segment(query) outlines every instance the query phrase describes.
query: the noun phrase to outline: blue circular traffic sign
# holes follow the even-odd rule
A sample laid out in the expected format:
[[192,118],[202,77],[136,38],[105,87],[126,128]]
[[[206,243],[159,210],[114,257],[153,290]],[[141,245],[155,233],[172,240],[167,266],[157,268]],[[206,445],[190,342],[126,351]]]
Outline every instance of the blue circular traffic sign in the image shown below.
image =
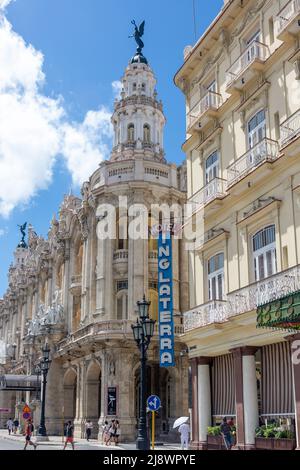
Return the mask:
[[148,409],[151,411],[157,411],[161,406],[161,402],[159,397],[155,395],[152,395],[148,397],[147,402]]

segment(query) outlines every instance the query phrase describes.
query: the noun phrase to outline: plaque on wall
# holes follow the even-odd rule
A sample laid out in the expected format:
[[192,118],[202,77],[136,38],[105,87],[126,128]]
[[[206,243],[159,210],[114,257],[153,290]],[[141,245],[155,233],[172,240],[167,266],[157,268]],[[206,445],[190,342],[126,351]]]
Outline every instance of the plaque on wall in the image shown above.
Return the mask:
[[117,388],[115,387],[108,387],[107,398],[107,415],[110,416],[116,416],[117,412]]

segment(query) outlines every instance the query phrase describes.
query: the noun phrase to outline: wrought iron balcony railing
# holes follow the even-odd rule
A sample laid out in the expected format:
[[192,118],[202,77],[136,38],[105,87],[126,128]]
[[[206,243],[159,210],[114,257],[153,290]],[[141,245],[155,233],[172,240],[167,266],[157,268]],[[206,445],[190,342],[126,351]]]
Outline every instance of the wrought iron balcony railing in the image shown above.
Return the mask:
[[203,327],[215,323],[224,323],[232,317],[255,310],[260,306],[292,293],[300,290],[300,265],[281,272],[262,280],[249,285],[245,287],[229,293],[226,302],[216,301],[201,305],[185,313],[184,314],[184,328],[185,332],[193,330],[194,328]]
[[220,94],[210,91],[208,91],[205,95],[191,110],[188,115],[188,128],[192,127],[197,121],[202,116],[208,111],[217,111],[222,103],[222,98]]
[[203,207],[207,204],[215,199],[221,199],[226,196],[226,192],[225,188],[226,184],[226,180],[219,178],[214,178],[193,196],[189,201],[192,206],[192,214]]
[[227,302],[220,300],[213,300],[194,309],[184,314],[184,324],[183,322],[185,332],[190,331],[196,328],[206,326],[210,324],[219,323],[226,321],[228,317],[227,308]]
[[258,41],[253,41],[247,48],[232,65],[227,71],[226,76],[226,87],[229,88],[240,76],[242,74],[256,61],[265,62],[268,58],[270,56],[270,52],[268,46]]
[[277,159],[279,154],[278,150],[279,150],[277,141],[265,138],[248,151],[231,165],[227,169],[227,188],[230,188],[232,186],[245,176],[254,170],[263,163],[267,162],[271,162]]
[[296,137],[299,136],[300,132],[300,110],[299,110],[291,116],[285,121],[281,124],[280,129],[280,146],[282,147],[284,146],[290,141]]
[[300,15],[300,0],[292,0],[286,4],[284,7],[279,13],[276,18],[276,27],[275,25],[277,35],[280,35],[289,24],[296,18],[299,13]]

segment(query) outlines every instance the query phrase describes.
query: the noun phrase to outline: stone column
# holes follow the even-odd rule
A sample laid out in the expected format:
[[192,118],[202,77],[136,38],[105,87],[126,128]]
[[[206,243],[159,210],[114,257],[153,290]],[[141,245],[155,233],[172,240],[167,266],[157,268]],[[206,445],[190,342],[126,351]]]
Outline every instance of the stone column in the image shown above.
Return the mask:
[[256,348],[244,348],[243,351],[242,361],[243,369],[243,389],[244,411],[245,440],[245,449],[248,450],[255,449],[255,430],[259,423],[258,410],[257,388],[256,371],[255,356]]
[[46,421],[46,427],[48,435],[61,435],[62,431],[62,422],[63,418],[62,414],[64,398],[63,375],[63,371],[61,363],[57,360],[53,359],[47,376],[46,397],[45,415]]
[[207,357],[199,357],[190,359],[192,378],[192,430],[191,449],[196,450],[203,450],[207,449],[207,427],[211,425],[211,401],[210,378],[210,368],[211,358]]
[[199,423],[198,408],[198,373],[197,358],[192,358],[190,361],[191,368],[192,382],[192,418],[191,441],[190,448],[193,450],[199,450],[199,428],[198,421]]
[[199,449],[203,450],[207,448],[207,427],[211,425],[211,396],[210,373],[210,368],[211,358],[207,357],[201,357],[197,358],[198,376],[198,412],[199,420],[198,424],[199,428]]
[[300,334],[297,334],[287,338],[291,344],[292,361],[293,375],[293,393],[294,397],[295,419],[296,441],[297,447],[296,445],[296,450],[300,450]]
[[235,348],[232,352],[234,356],[235,368],[235,382],[236,404],[236,414],[237,436],[236,448],[242,450],[249,450],[255,448],[255,429],[258,425],[258,406],[257,393],[256,376],[255,359],[254,355],[258,348],[252,347]]

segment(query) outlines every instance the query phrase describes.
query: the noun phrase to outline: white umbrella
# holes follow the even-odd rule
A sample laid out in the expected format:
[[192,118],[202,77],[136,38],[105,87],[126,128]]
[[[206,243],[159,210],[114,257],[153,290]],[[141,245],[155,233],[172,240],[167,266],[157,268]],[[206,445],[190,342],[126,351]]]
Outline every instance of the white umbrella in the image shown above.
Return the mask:
[[181,417],[177,419],[176,419],[173,425],[173,429],[180,426],[182,424],[186,423],[189,419],[189,417]]

